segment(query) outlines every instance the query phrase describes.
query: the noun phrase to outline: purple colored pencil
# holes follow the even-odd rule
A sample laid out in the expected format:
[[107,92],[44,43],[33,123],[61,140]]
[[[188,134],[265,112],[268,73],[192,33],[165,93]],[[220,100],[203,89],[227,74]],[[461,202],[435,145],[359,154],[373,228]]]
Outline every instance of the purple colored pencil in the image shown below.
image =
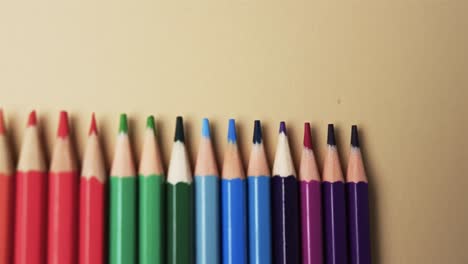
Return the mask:
[[301,218],[302,251],[302,264],[312,264],[323,263],[322,230],[321,184],[320,181],[320,177],[311,143],[310,123],[304,123],[304,138],[299,177],[300,189]]
[[353,264],[371,264],[370,243],[369,210],[368,185],[367,178],[364,167],[359,143],[357,126],[352,126],[351,141],[351,150],[349,158],[347,173],[347,190],[349,222],[348,221],[349,239],[350,263]]
[[287,136],[285,123],[281,121],[277,147],[273,169],[273,176],[271,181],[272,207],[272,233],[273,255],[273,263],[284,264],[295,264],[300,263],[299,218],[298,183],[296,178],[296,174],[291,155]]
[[336,145],[333,125],[331,123],[328,127],[328,138],[327,140],[328,148],[324,164],[323,179],[322,187],[323,197],[324,228],[325,234],[324,238],[325,258],[325,264],[347,264],[348,262],[347,248],[346,213],[346,204],[344,180]]

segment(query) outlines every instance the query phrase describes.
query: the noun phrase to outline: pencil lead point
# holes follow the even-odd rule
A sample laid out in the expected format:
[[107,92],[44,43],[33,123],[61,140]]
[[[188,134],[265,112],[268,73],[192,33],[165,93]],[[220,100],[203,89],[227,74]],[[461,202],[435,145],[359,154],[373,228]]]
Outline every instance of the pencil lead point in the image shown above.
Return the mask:
[[286,124],[284,121],[281,121],[280,124],[279,133],[285,133],[283,134],[287,135]]
[[154,117],[155,116],[151,115],[147,117],[146,123],[146,127],[153,130],[154,132],[155,130],[155,122]]
[[334,125],[333,124],[329,124],[328,127],[328,133],[327,140],[327,144],[331,146],[335,146],[336,144],[334,129]]
[[92,113],[91,122],[88,135],[92,135],[93,134],[97,135],[98,133],[96,121],[95,114],[94,112]]
[[303,146],[308,149],[312,149],[311,136],[311,131],[310,124],[311,123],[308,122],[304,123],[304,131]]
[[61,111],[60,113],[59,122],[59,126],[57,132],[57,136],[61,138],[64,138],[68,136],[69,134],[69,128],[68,113],[65,111]]
[[360,146],[359,141],[358,130],[357,125],[353,125],[352,127],[351,136],[351,143],[352,147],[356,147],[359,148]]
[[237,137],[236,130],[235,119],[229,119],[228,128],[228,142],[233,143],[237,143]]
[[211,135],[209,119],[208,118],[204,118],[202,121],[202,136],[206,138],[210,138],[210,133]]
[[176,123],[175,134],[174,141],[180,141],[183,143],[185,143],[184,129],[183,120],[182,116],[178,116],[176,119]]
[[29,127],[30,126],[36,126],[37,124],[37,118],[36,111],[34,110],[32,111],[31,111],[29,115],[28,120],[27,126]]
[[128,126],[127,115],[124,113],[123,112],[120,116],[119,129],[119,133],[122,133],[127,134],[128,132]]
[[261,144],[262,142],[262,132],[261,121],[259,120],[255,120],[254,123],[253,144],[254,143]]

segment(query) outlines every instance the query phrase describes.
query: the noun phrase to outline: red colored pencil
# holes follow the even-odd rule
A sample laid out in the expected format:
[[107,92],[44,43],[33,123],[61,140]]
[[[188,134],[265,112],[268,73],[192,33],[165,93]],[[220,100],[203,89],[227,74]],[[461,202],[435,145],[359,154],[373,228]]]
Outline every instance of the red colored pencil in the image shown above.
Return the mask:
[[13,188],[14,186],[13,170],[11,158],[11,154],[3,117],[3,110],[0,108],[0,263],[11,263],[12,235],[13,198]]
[[83,160],[81,177],[80,182],[80,212],[79,235],[79,264],[97,264],[104,263],[105,250],[104,245],[105,221],[105,193],[106,173],[96,124],[95,115],[93,114],[89,131],[87,144]]
[[20,153],[16,176],[16,206],[14,240],[14,264],[42,264],[46,263],[45,252],[46,227],[47,205],[46,200],[47,196],[47,178],[46,165],[41,145],[35,110],[30,113],[22,147]]
[[48,225],[47,264],[72,264],[77,262],[77,223],[78,211],[77,207],[78,197],[78,174],[69,131],[68,117],[67,112],[63,111],[60,114],[59,124],[55,146],[52,157],[49,175],[49,204]]

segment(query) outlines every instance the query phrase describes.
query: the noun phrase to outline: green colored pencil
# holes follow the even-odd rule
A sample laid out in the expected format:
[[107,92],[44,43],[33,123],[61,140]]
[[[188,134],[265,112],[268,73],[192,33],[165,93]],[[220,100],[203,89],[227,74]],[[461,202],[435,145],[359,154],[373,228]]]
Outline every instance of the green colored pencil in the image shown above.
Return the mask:
[[127,117],[124,113],[120,117],[119,135],[117,139],[114,160],[112,165],[110,181],[110,228],[109,263],[114,264],[132,264],[136,263],[136,231],[136,175],[128,133]]
[[168,238],[167,242],[168,256],[168,264],[191,264],[193,261],[193,225],[192,221],[193,217],[192,194],[193,191],[191,170],[184,141],[184,134],[183,121],[182,117],[177,117],[174,142],[168,172],[167,196],[168,216],[167,221],[168,229]]
[[148,116],[147,121],[144,143],[141,158],[139,170],[139,264],[164,264],[164,228],[165,189],[164,182],[164,172],[159,149],[155,133],[155,124],[153,116]]

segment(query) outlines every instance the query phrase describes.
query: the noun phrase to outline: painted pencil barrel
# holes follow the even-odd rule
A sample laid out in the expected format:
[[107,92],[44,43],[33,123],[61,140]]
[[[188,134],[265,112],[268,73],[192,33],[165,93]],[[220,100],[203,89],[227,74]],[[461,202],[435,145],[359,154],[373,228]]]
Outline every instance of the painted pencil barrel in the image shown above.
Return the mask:
[[105,226],[105,212],[106,208],[105,185],[94,177],[90,179],[81,178],[80,185],[80,216],[79,253],[79,264],[87,264],[92,263],[94,264],[105,263],[105,246],[104,242]]
[[48,264],[76,263],[78,258],[77,240],[78,200],[78,188],[79,178],[76,172],[58,172],[49,174],[49,184],[48,233],[48,249],[47,254]]
[[222,246],[223,264],[239,264],[248,263],[247,256],[247,238],[246,191],[245,180],[241,179],[224,179],[221,181],[222,205]]
[[45,230],[47,215],[47,174],[42,172],[33,171],[25,172],[18,171],[16,175],[16,204],[14,244],[14,264],[39,264],[46,263],[46,243],[44,243],[46,236],[46,228]]
[[220,251],[219,214],[219,178],[216,176],[195,176],[195,208],[196,218],[195,222],[196,230],[196,249],[195,253],[196,257],[196,263],[211,264],[216,264],[220,263]]
[[322,233],[322,227],[321,184],[320,182],[314,180],[310,181],[300,181],[301,223],[302,228],[301,232],[302,238],[302,264],[308,264],[323,263],[323,251],[322,242],[323,238]]
[[114,264],[131,264],[136,263],[136,209],[136,177],[114,177],[110,176],[110,228],[109,263]]
[[325,263],[330,264],[344,264],[348,263],[347,246],[346,221],[345,189],[343,182],[322,182],[323,202],[324,223],[325,237],[325,245],[324,243],[325,251]]
[[154,175],[146,176],[140,175],[138,178],[139,183],[138,188],[139,186],[139,263],[144,264],[161,264],[165,263],[164,258],[164,245],[163,241],[164,237],[165,197],[164,179],[162,175]]
[[273,263],[283,264],[300,263],[299,220],[298,181],[294,176],[283,177],[279,176],[274,176],[272,179],[271,189],[272,193],[272,219],[273,241]]
[[266,264],[271,263],[271,221],[270,198],[271,200],[270,191],[270,176],[250,176],[247,178],[248,184],[248,200],[249,234],[249,263],[254,264]]
[[368,184],[364,182],[359,182],[357,183],[347,183],[348,206],[349,232],[349,236],[350,264],[371,264],[370,243],[369,221],[368,188]]
[[168,248],[168,264],[189,264],[193,262],[193,225],[192,220],[193,216],[192,207],[192,184],[180,182],[174,185],[169,183],[167,184],[168,214],[167,230],[168,234],[167,246]]
[[4,175],[0,174],[0,263],[11,263],[12,242],[13,228],[12,230],[13,210],[13,186],[13,176],[9,175]]

